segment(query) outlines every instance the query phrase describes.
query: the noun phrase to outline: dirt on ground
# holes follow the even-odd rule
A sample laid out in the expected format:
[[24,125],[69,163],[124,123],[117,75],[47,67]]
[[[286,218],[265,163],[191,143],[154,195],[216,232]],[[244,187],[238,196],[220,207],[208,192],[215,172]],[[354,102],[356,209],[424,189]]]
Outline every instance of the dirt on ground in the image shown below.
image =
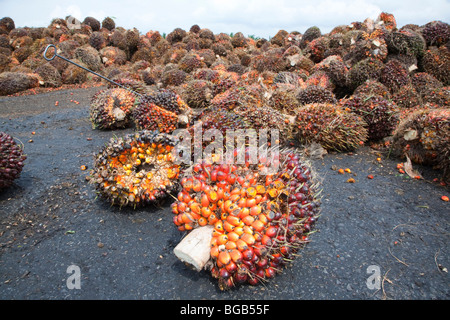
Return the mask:
[[[299,251],[299,256],[275,278],[258,286],[242,285],[229,291],[220,291],[216,281],[207,271],[197,272],[190,269],[173,254],[173,249],[184,236],[173,224],[169,200],[161,206],[134,209],[112,207],[97,197],[93,186],[87,183],[88,170],[81,170],[81,166],[92,167],[94,155],[114,136],[129,134],[133,129],[109,131],[94,130],[89,120],[89,101],[99,87],[61,90],[33,95],[0,98],[0,130],[8,133],[21,142],[28,157],[21,175],[13,185],[0,193],[0,299],[155,299],[292,300],[414,300],[450,299],[449,273],[449,203],[441,200],[442,195],[450,196],[448,186],[439,185],[440,172],[427,167],[413,166],[425,179],[417,180],[398,172],[396,165],[402,161],[366,146],[352,153],[331,153],[310,162],[323,183],[321,214],[316,225],[316,232],[310,236],[311,242]],[[70,288],[71,265],[80,269],[80,288]],[[352,172],[338,173],[340,168],[348,168]],[[353,177],[354,183],[346,182]]]

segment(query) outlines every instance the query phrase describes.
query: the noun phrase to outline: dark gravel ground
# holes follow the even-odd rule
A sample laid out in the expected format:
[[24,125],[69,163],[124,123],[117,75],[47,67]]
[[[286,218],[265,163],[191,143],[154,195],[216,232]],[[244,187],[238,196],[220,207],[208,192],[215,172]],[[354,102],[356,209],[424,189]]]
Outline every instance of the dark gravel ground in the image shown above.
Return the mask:
[[[365,146],[353,154],[328,154],[323,159],[311,161],[322,181],[323,197],[321,215],[316,225],[317,231],[292,265],[265,285],[253,286],[246,285],[224,292],[219,290],[216,281],[206,272],[197,273],[189,269],[173,255],[173,249],[183,237],[173,224],[169,203],[159,208],[153,207],[136,210],[114,208],[96,197],[93,187],[86,182],[87,171],[80,171],[80,165],[92,166],[94,154],[114,135],[126,134],[133,129],[110,132],[93,130],[88,119],[90,97],[100,88],[65,90],[26,96],[0,98],[0,129],[22,141],[28,158],[21,176],[11,187],[0,193],[0,300],[76,300],[85,299],[118,300],[129,299],[174,300],[178,299],[199,300],[209,299],[240,300],[446,300],[450,298],[449,281],[449,203],[440,199],[442,195],[450,195],[448,188],[431,181],[440,173],[424,167],[416,167],[426,180],[414,180],[398,173],[395,165],[401,161],[384,157],[378,162],[376,151]],[[69,290],[67,286],[67,268],[72,265],[79,266],[81,274],[81,288]],[[380,271],[380,287],[367,285],[373,266]],[[339,175],[335,168],[351,168],[352,174]],[[356,183],[345,182],[352,176]],[[374,180],[367,179],[368,174],[374,175]]]

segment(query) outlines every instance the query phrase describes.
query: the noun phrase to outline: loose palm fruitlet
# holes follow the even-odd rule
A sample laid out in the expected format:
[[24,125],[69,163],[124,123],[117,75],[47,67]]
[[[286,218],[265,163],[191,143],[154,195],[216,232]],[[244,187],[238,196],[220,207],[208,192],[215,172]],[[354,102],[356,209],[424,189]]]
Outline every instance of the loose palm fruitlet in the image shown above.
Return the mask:
[[132,122],[131,119],[132,110],[135,103],[135,95],[126,89],[118,88],[112,88],[99,91],[93,97],[91,101],[90,112],[90,119],[94,129],[112,129],[125,128],[130,126]]
[[15,141],[11,136],[6,133],[0,131],[0,190],[1,190],[11,185],[14,180],[18,178],[23,168],[27,156],[23,154],[23,150]]
[[179,186],[178,179],[181,167],[173,162],[172,150],[176,143],[172,136],[154,131],[143,130],[120,138],[113,138],[95,157],[94,166],[89,179],[90,183],[95,184],[97,191],[114,205],[135,207],[151,203],[156,203],[164,198],[171,192],[175,192]]
[[[309,236],[317,220],[320,206],[319,193],[310,167],[304,163],[299,154],[293,151],[280,151],[278,159],[274,157],[261,158],[258,164],[249,164],[249,149],[245,148],[246,164],[222,164],[204,161],[193,166],[191,173],[181,178],[182,190],[178,193],[177,200],[171,206],[174,214],[173,221],[180,231],[190,231],[199,227],[209,225],[213,226],[211,241],[209,266],[212,276],[218,279],[220,289],[225,290],[244,283],[254,285],[274,277],[287,263],[292,261],[299,249],[309,241]],[[279,164],[276,173],[267,170],[271,164]]]

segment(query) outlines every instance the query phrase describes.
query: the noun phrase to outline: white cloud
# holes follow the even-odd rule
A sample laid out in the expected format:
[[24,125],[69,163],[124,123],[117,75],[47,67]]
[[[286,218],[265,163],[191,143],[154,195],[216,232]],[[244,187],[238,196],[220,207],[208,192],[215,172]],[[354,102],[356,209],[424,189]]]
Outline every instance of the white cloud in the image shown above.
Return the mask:
[[123,1],[61,0],[57,2],[48,0],[30,1],[1,0],[0,11],[3,15],[12,17],[18,26],[48,26],[52,18],[72,15],[82,21],[87,16],[92,16],[101,21],[107,16],[115,17],[116,25],[129,29],[135,27],[143,33],[154,29],[166,34],[178,27],[188,30],[195,23],[204,28],[209,28],[215,33],[235,33],[239,31],[247,35],[254,35],[267,38],[274,35],[280,29],[303,32],[313,25],[317,26],[324,32],[328,32],[335,26],[377,17],[381,11],[393,13],[399,26],[410,23],[421,25],[433,20],[450,21],[450,1],[446,0],[405,0],[401,1],[383,0],[318,0],[314,1],[276,0],[193,0],[189,1],[175,0],[152,1],[136,0]]

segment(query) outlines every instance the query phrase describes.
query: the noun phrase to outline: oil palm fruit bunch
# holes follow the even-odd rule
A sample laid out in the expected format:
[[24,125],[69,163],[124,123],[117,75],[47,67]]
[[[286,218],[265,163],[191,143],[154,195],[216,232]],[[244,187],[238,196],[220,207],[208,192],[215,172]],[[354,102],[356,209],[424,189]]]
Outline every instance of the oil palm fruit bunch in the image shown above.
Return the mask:
[[313,103],[300,107],[296,109],[296,116],[293,128],[293,136],[301,145],[308,145],[314,142],[319,143],[325,150],[332,151],[344,152],[353,150],[364,143],[368,138],[368,132],[367,125],[361,116],[355,114],[341,107],[337,104],[325,103]]
[[161,202],[169,193],[174,192],[179,187],[178,178],[180,171],[180,166],[174,162],[172,151],[177,143],[172,136],[154,131],[142,130],[124,137],[114,138],[96,155],[93,168],[90,173],[89,182],[95,185],[98,193],[113,205],[137,207],[142,205]]
[[147,95],[140,99],[140,101],[133,110],[132,114],[136,127],[140,130],[157,130],[164,133],[171,133],[176,129],[183,126],[187,126],[190,120],[192,114],[192,110],[178,94],[171,90],[167,89],[163,89],[153,94]]
[[281,151],[278,159],[279,167],[276,173],[265,174],[264,168],[276,162],[275,158],[269,157],[265,160],[261,158],[258,164],[249,164],[249,150],[245,149],[246,164],[223,164],[205,161],[193,166],[192,173],[181,178],[182,188],[171,207],[174,214],[173,221],[180,231],[189,231],[201,226],[213,225],[210,254],[210,270],[213,277],[218,279],[220,290],[226,290],[244,283],[254,285],[272,278],[291,262],[300,248],[309,241],[309,236],[318,217],[320,205],[317,188],[311,168],[302,160],[298,153],[291,151]]
[[118,88],[112,88],[110,89],[105,89],[98,92],[92,98],[90,106],[90,119],[94,129],[112,129],[125,128],[131,125],[132,121],[131,117],[133,108],[136,100],[135,95],[126,89]]
[[341,100],[340,103],[343,107],[362,117],[368,126],[368,139],[372,141],[380,140],[391,135],[398,123],[398,107],[395,103],[379,96],[352,95],[350,98]]
[[27,156],[23,154],[23,148],[16,143],[12,136],[4,132],[0,132],[0,190],[1,190],[11,185],[13,181],[19,177],[24,165],[24,161],[26,160]]
[[330,90],[320,85],[316,85],[312,84],[298,90],[296,97],[300,105],[305,105],[315,103],[336,103],[337,101],[333,92]]
[[450,179],[450,110],[447,108],[420,108],[402,119],[394,133],[392,146],[394,153],[401,157],[408,155],[412,162],[425,165],[431,165],[439,169],[443,170],[444,178]]

